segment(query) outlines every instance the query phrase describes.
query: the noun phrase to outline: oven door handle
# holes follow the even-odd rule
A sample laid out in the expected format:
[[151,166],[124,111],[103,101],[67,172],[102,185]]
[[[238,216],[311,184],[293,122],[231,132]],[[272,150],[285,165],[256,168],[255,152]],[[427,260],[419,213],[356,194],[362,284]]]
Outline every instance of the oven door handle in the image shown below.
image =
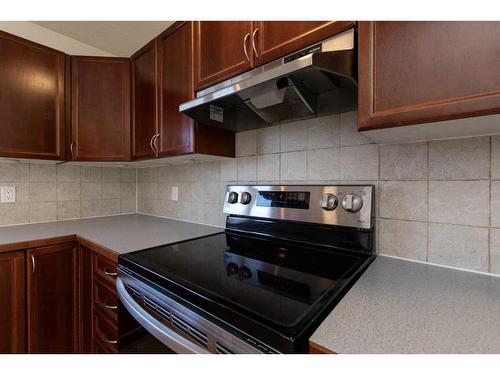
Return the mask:
[[116,278],[116,283],[117,293],[121,301],[129,313],[150,333],[168,347],[177,353],[186,354],[209,354],[210,352],[180,335],[170,328],[160,322],[139,305],[131,296],[127,291],[123,282],[120,278]]

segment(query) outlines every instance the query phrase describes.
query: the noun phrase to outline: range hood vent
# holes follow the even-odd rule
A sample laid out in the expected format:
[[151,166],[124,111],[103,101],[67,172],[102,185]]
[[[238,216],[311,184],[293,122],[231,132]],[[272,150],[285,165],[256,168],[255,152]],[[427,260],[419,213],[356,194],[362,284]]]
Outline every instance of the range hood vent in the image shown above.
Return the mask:
[[180,111],[202,123],[237,131],[244,131],[285,122],[349,111],[356,108],[357,85],[356,74],[355,31],[351,29],[330,39],[255,69],[249,72],[198,92],[196,99],[179,105]]

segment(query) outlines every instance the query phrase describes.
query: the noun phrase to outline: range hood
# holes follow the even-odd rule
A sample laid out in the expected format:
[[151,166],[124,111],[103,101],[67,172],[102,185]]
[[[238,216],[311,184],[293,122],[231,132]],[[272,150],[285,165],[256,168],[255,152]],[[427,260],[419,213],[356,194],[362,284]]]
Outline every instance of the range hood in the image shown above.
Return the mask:
[[356,76],[357,71],[355,45],[355,31],[351,29],[327,40],[265,65],[226,81],[198,92],[195,99],[180,105],[180,111],[202,123],[237,131],[243,131],[306,118],[326,115],[354,110],[356,106],[357,87]]

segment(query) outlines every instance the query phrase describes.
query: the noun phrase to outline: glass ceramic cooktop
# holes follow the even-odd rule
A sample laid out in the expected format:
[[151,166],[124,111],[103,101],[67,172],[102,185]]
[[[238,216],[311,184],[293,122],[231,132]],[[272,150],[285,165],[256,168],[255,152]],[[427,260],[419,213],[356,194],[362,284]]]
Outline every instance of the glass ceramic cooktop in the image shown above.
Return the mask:
[[160,276],[175,282],[205,297],[235,305],[282,326],[293,326],[323,294],[332,289],[354,267],[359,265],[365,258],[356,256],[321,250],[313,247],[299,246],[283,242],[253,238],[226,233],[222,233],[171,245],[158,247],[127,254],[121,257]]

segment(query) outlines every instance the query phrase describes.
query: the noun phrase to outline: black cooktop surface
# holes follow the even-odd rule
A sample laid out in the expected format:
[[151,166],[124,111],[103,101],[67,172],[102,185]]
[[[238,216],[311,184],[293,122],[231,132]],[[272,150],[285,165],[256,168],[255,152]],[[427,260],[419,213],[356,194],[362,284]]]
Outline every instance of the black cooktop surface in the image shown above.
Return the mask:
[[328,294],[348,278],[368,257],[345,252],[327,251],[317,247],[276,240],[231,234],[226,232],[176,244],[148,249],[120,256],[120,262],[127,266],[134,265],[135,271],[140,270],[172,282],[206,299],[212,300],[242,314],[249,314],[256,317],[262,322],[284,327],[293,327]]

